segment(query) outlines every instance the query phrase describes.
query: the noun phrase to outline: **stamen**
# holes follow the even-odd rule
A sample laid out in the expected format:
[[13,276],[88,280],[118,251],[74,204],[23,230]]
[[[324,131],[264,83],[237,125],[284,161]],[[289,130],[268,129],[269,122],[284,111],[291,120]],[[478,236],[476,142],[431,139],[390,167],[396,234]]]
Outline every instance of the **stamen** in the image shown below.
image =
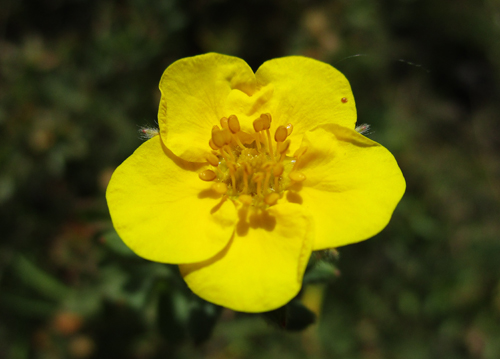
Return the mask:
[[253,126],[256,133],[256,139],[255,141],[257,146],[257,150],[260,152],[261,152],[260,133],[263,129],[263,122],[261,118],[260,118],[253,121]]
[[300,157],[306,153],[308,148],[307,146],[303,146],[296,150],[296,151],[293,156],[294,157]]
[[231,115],[227,120],[228,127],[230,131],[234,134],[238,133],[240,130],[240,124],[238,119],[235,115]]
[[299,164],[301,157],[306,153],[308,148],[307,146],[303,146],[296,150],[293,157],[297,158],[292,169],[292,172],[295,171]]
[[255,131],[258,132],[262,131],[264,128],[264,124],[262,118],[260,118],[253,121],[253,126]]
[[262,185],[262,182],[264,175],[262,172],[257,172],[259,173],[255,173],[252,179],[257,185],[257,195],[260,197],[262,197],[261,189]]
[[252,170],[250,164],[249,166],[248,162],[244,162],[243,165],[243,179],[244,181],[243,186],[244,184],[243,190],[243,194],[246,194],[248,190],[248,176],[252,174]]
[[273,164],[272,162],[266,162],[262,167],[262,169],[266,171],[264,183],[264,187],[263,191],[265,195],[266,194],[269,184],[271,173],[272,168]]
[[219,158],[213,154],[208,154],[206,158],[207,162],[211,165],[215,167],[217,167],[219,164]]
[[231,115],[228,119],[227,124],[228,122],[228,127],[232,134],[232,137],[240,148],[242,149],[245,147],[242,143],[237,134],[240,130],[241,129],[240,124],[238,119],[235,115]]
[[275,136],[275,141],[278,142],[284,142],[288,136],[287,129],[285,126],[280,126],[276,129]]
[[[277,127],[272,138],[270,131],[272,120],[271,114],[264,113],[252,122],[256,134],[243,132],[238,118],[235,114],[220,119],[220,126],[213,126],[209,142],[210,148],[215,151],[207,153],[205,159],[212,167],[199,173],[200,180],[213,181],[212,188],[215,192],[240,203],[244,206],[254,206],[263,210],[269,206],[275,205],[283,196],[283,192],[288,184],[305,181],[306,177],[303,173],[297,171],[301,157],[307,152],[307,147],[301,147],[294,154],[294,160],[285,162],[285,158],[291,160],[286,154],[291,144],[289,137],[293,130],[293,126],[289,124]],[[290,179],[284,179],[285,173]]]
[[238,197],[238,200],[242,203],[246,205],[251,205],[253,200],[251,196],[249,195],[243,194]]
[[286,153],[289,147],[291,142],[290,140],[286,140],[285,142],[279,144],[279,149],[280,157],[279,162],[283,162],[284,159],[286,155]]
[[215,145],[219,148],[222,148],[227,142],[226,143],[226,138],[225,131],[228,131],[226,130],[214,130],[212,133],[212,140]]
[[306,178],[306,176],[301,172],[294,171],[289,173],[289,177],[292,181],[297,182],[301,182],[305,180]]
[[224,194],[226,193],[228,189],[226,184],[222,182],[217,182],[212,185],[212,189],[216,192],[220,194]]
[[214,143],[212,139],[210,139],[209,142],[209,146],[214,150],[219,150],[219,146],[218,148]]
[[273,158],[274,159],[271,136],[269,131],[272,120],[272,118],[270,114],[266,113],[261,115],[260,119],[262,122],[263,130],[267,131],[266,132],[267,138],[268,151],[272,159]]
[[216,178],[216,174],[214,171],[210,170],[206,170],[199,173],[199,178],[204,181],[212,181]]
[[282,142],[286,140],[287,134],[287,130],[285,126],[279,126],[276,131],[275,134],[274,138],[277,143],[276,147],[278,155],[280,152],[280,147]]
[[271,193],[265,197],[264,200],[265,203],[271,206],[272,205],[276,204],[276,203],[280,197],[281,196],[277,193]]
[[279,190],[279,180],[284,170],[284,167],[282,163],[279,163],[275,165],[273,169],[274,183],[274,189],[277,193]]
[[223,129],[227,129],[228,127],[228,118],[224,117],[220,119],[221,126]]
[[233,165],[231,168],[230,166],[230,172],[231,180],[233,191],[236,195],[236,184],[235,173],[235,169]]

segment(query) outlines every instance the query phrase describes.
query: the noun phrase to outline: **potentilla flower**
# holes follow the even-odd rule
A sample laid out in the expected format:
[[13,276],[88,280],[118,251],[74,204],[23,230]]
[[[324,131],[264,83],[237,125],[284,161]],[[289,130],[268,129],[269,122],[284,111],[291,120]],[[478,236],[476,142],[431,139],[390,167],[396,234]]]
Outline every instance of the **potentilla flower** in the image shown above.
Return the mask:
[[336,247],[364,240],[380,232],[387,224],[405,189],[405,181],[393,156],[385,148],[355,131],[356,115],[355,102],[348,82],[342,74],[328,64],[308,58],[295,56],[266,61],[255,73],[242,59],[213,53],[179,60],[167,68],[160,81],[161,99],[158,117],[160,133],[144,143],[115,170],[107,190],[107,200],[114,226],[123,241],[140,256],[153,261],[178,264],[183,278],[194,293],[208,301],[239,311],[260,312],[275,309],[285,304],[298,294],[311,251]]

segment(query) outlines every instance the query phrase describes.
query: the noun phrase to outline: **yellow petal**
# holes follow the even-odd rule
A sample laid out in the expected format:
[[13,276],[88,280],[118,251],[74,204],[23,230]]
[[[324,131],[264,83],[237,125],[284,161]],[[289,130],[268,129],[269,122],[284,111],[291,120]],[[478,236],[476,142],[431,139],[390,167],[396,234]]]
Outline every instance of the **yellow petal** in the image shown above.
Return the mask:
[[274,59],[266,62],[260,67],[256,73],[259,86],[267,86],[271,84],[274,89],[273,95],[266,105],[266,111],[273,115],[273,131],[280,125],[293,124],[293,131],[290,137],[291,141],[291,154],[297,149],[304,133],[319,125],[331,123],[354,129],[356,121],[356,110],[354,97],[349,83],[343,74],[330,65],[307,57],[294,56]]
[[233,114],[238,117],[243,131],[254,133],[252,122],[263,113],[270,113],[273,119],[271,130],[273,134],[278,126],[292,123],[294,127],[291,137],[291,149],[292,153],[299,145],[304,133],[318,125],[333,123],[354,129],[356,118],[355,102],[349,83],[341,73],[328,64],[308,58],[295,56],[275,59],[265,62],[255,74],[247,64],[239,58],[213,53],[178,60],[167,68],[161,79],[160,88],[162,94],[158,116],[162,138],[168,148],[176,155],[188,161],[202,162],[209,150],[208,143],[212,126],[217,125],[222,117],[228,117]]
[[295,296],[300,290],[304,271],[310,255],[313,238],[312,223],[298,204],[284,203],[271,207],[260,215],[255,212],[249,213],[248,222],[243,208],[239,210],[240,221],[237,225],[235,233],[231,241],[224,250],[209,260],[200,263],[180,265],[181,274],[194,293],[209,301],[238,311],[249,312],[259,312],[272,310],[285,304]]
[[211,185],[200,180],[197,173],[202,169],[203,164],[186,162],[176,157],[162,145],[160,136],[156,136],[143,144],[115,170],[108,186],[106,195],[113,225],[124,242],[138,255],[150,260],[168,263],[189,263],[201,261],[211,257],[223,249],[231,238],[237,218],[234,204],[230,201],[221,201],[221,196],[208,189]]
[[[256,84],[255,75],[246,62],[238,58],[214,53],[209,53],[203,55],[181,59],[169,66],[163,74],[159,86],[162,94],[158,116],[162,138],[166,145],[174,154],[188,161],[202,162],[209,150],[208,143],[213,125],[220,125],[220,119],[237,113],[226,110],[226,101],[228,97],[240,96],[247,97],[255,91]],[[231,111],[237,111],[236,107]]]
[[307,178],[303,183],[295,185],[299,192],[289,192],[287,197],[290,202],[301,203],[311,214],[315,221],[316,235],[313,249],[316,250],[341,246],[370,238],[382,230],[388,223],[396,206],[400,200],[405,190],[405,180],[392,154],[382,146],[350,129],[335,125],[325,125],[305,134],[302,145],[309,147],[298,168]]

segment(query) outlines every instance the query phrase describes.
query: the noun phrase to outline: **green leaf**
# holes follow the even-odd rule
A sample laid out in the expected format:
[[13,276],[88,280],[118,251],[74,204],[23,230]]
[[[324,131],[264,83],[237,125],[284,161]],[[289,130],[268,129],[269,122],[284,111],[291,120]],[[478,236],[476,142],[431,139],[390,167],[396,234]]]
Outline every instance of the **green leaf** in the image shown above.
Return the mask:
[[339,276],[339,272],[336,266],[329,262],[323,261],[319,261],[309,268],[304,275],[303,281],[304,285],[306,283],[330,282],[334,280]]
[[71,293],[70,289],[61,283],[55,278],[39,268],[37,266],[22,255],[17,255],[14,259],[12,265],[14,275],[27,286],[33,289],[45,297],[59,301],[67,296]]

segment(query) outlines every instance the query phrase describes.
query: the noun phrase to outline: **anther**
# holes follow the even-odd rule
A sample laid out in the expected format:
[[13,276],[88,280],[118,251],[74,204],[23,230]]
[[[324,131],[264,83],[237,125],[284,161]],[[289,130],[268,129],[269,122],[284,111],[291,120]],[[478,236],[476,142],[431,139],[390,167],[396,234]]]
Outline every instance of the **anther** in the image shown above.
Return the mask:
[[287,131],[287,136],[290,136],[293,131],[293,125],[290,123],[288,123],[286,127]]
[[279,148],[279,152],[282,154],[283,154],[287,151],[289,147],[291,142],[290,140],[286,140],[286,141],[280,144]]
[[277,193],[273,192],[274,193],[271,193],[264,198],[264,202],[270,206],[276,204],[276,203],[280,197],[281,196]]
[[213,142],[216,146],[220,148],[229,143],[230,143],[231,137],[229,130],[225,129],[221,130],[212,132],[212,138]]
[[304,146],[296,150],[293,156],[294,157],[300,157],[304,155],[307,151],[308,147]]
[[210,170],[206,170],[199,173],[199,178],[204,181],[212,181],[216,178],[216,174],[214,171]]
[[220,123],[222,128],[225,129],[229,128],[228,127],[228,118],[224,117],[220,119]]
[[210,139],[209,142],[209,146],[214,150],[219,150],[219,146],[218,148],[214,143],[212,139]]
[[276,142],[284,142],[288,136],[287,129],[285,126],[279,126],[276,130],[275,135],[274,137]]
[[212,189],[216,192],[220,194],[224,194],[226,193],[228,189],[226,184],[222,182],[217,182],[212,185]]
[[274,183],[274,190],[277,191],[279,190],[279,180],[284,170],[284,167],[282,163],[277,163],[273,169]]
[[261,197],[261,193],[262,181],[264,178],[264,174],[261,172],[257,172],[259,173],[255,173],[252,179],[257,185],[257,194],[260,198]]
[[253,126],[255,131],[258,132],[262,131],[264,128],[264,124],[262,119],[260,118],[253,121]]
[[216,131],[220,131],[220,130],[219,126],[215,125],[212,127],[212,133]]
[[206,158],[207,162],[211,165],[215,167],[217,167],[219,164],[219,158],[213,154],[208,154]]
[[238,200],[242,203],[246,205],[251,205],[253,200],[252,197],[252,196],[244,194],[238,197]]
[[238,119],[235,115],[231,115],[227,120],[228,127],[230,131],[234,134],[238,133],[240,130],[240,124]]
[[305,180],[306,178],[305,174],[301,173],[303,172],[298,172],[294,171],[289,173],[289,177],[292,181],[297,182],[301,182]]
[[269,129],[272,121],[272,118],[270,114],[268,113],[264,114],[261,114],[260,118],[262,121],[264,131],[265,130]]
[[276,178],[282,175],[283,171],[284,171],[284,167],[282,163],[279,163],[275,165],[273,169],[273,174]]

